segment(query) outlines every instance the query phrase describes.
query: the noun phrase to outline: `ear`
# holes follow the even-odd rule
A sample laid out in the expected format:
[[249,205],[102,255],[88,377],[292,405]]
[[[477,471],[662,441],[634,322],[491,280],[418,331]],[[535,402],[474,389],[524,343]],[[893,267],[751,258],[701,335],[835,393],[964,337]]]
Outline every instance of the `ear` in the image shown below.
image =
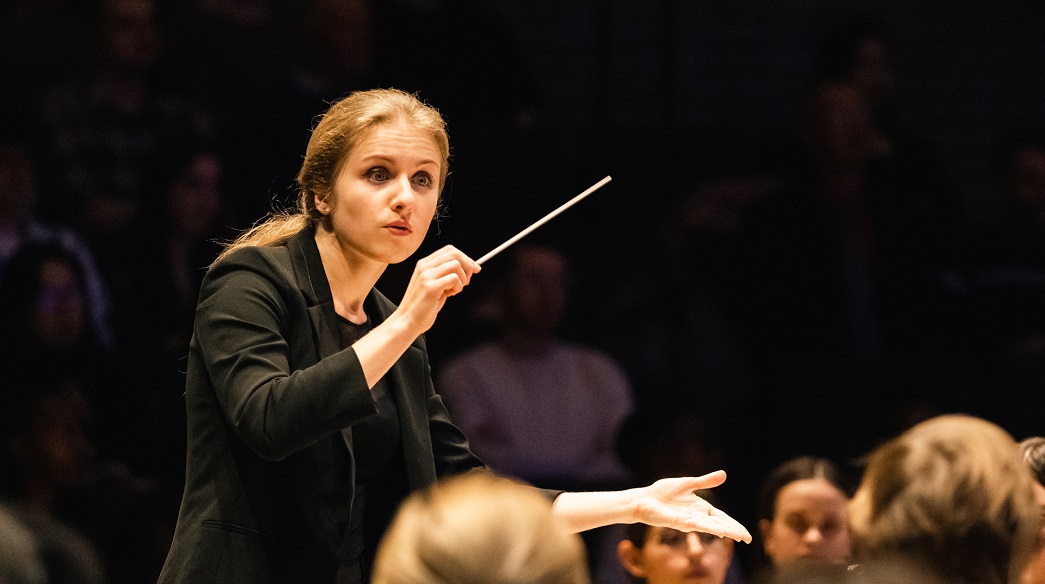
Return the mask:
[[647,572],[643,560],[641,551],[631,540],[625,539],[618,543],[617,550],[618,558],[621,564],[628,573],[637,578],[646,578]]
[[331,209],[328,200],[329,197],[325,194],[321,194],[317,192],[314,195],[314,203],[316,208],[319,213],[325,216],[329,214]]
[[771,556],[773,542],[772,541],[772,524],[770,520],[766,519],[760,519],[758,525],[763,542],[763,549],[766,556]]

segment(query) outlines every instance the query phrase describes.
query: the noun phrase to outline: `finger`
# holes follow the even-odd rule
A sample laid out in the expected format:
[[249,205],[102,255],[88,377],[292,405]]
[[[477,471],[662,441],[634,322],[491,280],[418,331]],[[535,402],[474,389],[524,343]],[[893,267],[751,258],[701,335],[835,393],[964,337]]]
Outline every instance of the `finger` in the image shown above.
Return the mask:
[[718,486],[724,483],[726,479],[726,473],[722,470],[718,470],[701,476],[695,477],[680,477],[680,483],[678,486],[679,491],[691,492],[697,490],[713,488]]
[[462,280],[460,274],[454,273],[450,273],[431,281],[430,288],[442,298],[453,296],[459,293],[463,290],[465,284]]
[[746,543],[750,543],[752,539],[750,532],[741,524],[727,515],[720,512],[722,514],[708,515],[692,515],[684,521],[684,527],[689,530],[700,531]]
[[737,541],[741,541],[745,543],[749,543],[753,540],[750,532],[738,521],[719,509],[712,507],[712,516],[719,520],[729,531],[724,537],[728,537]]
[[469,273],[475,273],[481,271],[481,266],[469,256],[452,245],[447,245],[433,253],[430,257],[454,258],[459,260]]
[[429,276],[435,279],[443,278],[448,275],[456,275],[464,286],[470,284],[471,274],[460,258],[451,258],[443,263],[435,267],[430,271]]

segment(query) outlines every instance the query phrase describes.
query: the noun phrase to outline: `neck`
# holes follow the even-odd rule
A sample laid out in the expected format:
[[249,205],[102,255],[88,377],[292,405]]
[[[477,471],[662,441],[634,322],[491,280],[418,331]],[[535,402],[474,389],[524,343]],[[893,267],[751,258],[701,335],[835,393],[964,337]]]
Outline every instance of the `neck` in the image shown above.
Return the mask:
[[362,325],[367,318],[363,310],[363,302],[371,291],[386,268],[386,264],[363,257],[346,249],[339,240],[333,230],[322,223],[316,228],[315,238],[334,301],[335,312],[352,322]]

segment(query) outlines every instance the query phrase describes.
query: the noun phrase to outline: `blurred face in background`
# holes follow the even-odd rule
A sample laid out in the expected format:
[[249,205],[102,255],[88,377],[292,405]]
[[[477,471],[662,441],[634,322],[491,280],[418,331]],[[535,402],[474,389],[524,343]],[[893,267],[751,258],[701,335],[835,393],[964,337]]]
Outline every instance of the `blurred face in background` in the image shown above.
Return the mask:
[[66,348],[78,342],[84,334],[87,321],[86,305],[78,272],[65,261],[55,258],[44,261],[39,267],[39,286],[30,317],[31,331],[41,345],[57,349]]
[[160,37],[159,30],[156,22],[155,7],[152,0],[105,0],[103,4],[102,37],[103,46],[110,63],[123,70],[132,71],[141,71],[150,68],[158,57]]
[[1045,149],[1027,148],[1014,155],[1009,170],[1009,188],[1017,204],[1031,213],[1036,220],[1045,224]]
[[727,571],[732,558],[734,541],[704,533],[684,532],[662,527],[649,527],[645,542],[640,547],[626,538],[618,546],[618,556],[623,566],[631,575],[644,580],[649,584],[722,584],[725,580]]
[[506,318],[511,319],[510,327],[544,336],[553,334],[565,318],[570,290],[570,277],[568,263],[564,255],[555,249],[540,247],[532,247],[518,251],[508,286],[506,304]]
[[192,160],[180,175],[175,178],[168,190],[167,209],[173,231],[190,239],[206,237],[217,221],[222,207],[222,196],[221,186],[223,167],[221,160],[213,154],[201,153]]
[[40,397],[29,411],[26,432],[12,440],[9,445],[24,474],[24,479],[59,489],[75,486],[82,480],[92,461],[93,447],[89,438],[87,428],[90,417],[86,399],[77,387],[70,385],[62,390]]
[[889,46],[884,39],[873,36],[868,36],[863,39],[859,46],[850,80],[869,100],[872,106],[890,99],[895,90],[895,75]]
[[821,165],[828,168],[847,170],[860,169],[876,151],[876,135],[872,122],[871,112],[866,97],[852,85],[843,83],[826,83],[814,90],[807,105],[805,126],[803,135],[806,144]]
[[776,568],[811,566],[823,564],[841,564],[847,562],[851,552],[851,541],[847,517],[848,498],[842,491],[823,478],[795,480],[780,490],[777,496],[773,518],[760,520],[760,528],[764,541],[764,550]]

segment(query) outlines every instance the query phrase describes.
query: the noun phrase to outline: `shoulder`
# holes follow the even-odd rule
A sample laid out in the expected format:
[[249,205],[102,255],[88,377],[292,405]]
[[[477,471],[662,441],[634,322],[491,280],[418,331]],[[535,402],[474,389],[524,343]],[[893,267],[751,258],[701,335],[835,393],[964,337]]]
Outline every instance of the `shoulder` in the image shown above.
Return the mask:
[[285,245],[266,247],[246,247],[239,249],[216,261],[207,269],[201,288],[201,300],[213,296],[220,296],[226,293],[236,293],[245,289],[249,289],[255,292],[275,291],[284,296],[288,290],[296,289],[293,268],[289,251]]
[[504,362],[503,354],[492,341],[483,343],[458,353],[447,360],[440,368],[440,377],[445,381],[453,381],[463,377],[469,377],[479,372],[499,371]]
[[618,363],[606,352],[589,344],[573,341],[564,341],[556,344],[555,349],[559,354],[573,360],[578,361],[587,362],[611,368],[616,368]]
[[268,272],[282,273],[293,268],[290,255],[287,245],[278,246],[249,246],[238,249],[214,262],[208,270],[207,277],[211,279],[242,271],[264,273]]

